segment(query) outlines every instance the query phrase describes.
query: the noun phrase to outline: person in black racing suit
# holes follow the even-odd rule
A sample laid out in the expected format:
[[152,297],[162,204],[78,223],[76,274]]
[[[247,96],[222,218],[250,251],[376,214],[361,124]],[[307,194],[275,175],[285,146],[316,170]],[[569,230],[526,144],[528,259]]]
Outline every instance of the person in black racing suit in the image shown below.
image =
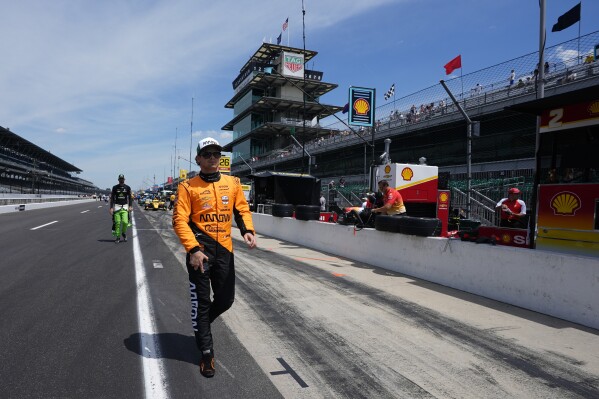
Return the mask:
[[115,243],[119,243],[122,235],[123,241],[127,241],[126,231],[129,224],[130,214],[132,211],[132,203],[131,188],[125,184],[125,177],[121,173],[118,177],[119,184],[113,186],[110,198],[110,209],[109,211],[113,219],[113,235],[115,238]]

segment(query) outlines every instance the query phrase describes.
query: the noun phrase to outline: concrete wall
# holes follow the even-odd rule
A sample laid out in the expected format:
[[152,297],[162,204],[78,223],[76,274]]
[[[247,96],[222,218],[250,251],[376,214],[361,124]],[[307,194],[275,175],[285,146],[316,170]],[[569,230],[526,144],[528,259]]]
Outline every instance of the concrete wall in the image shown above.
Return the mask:
[[73,199],[69,200],[48,202],[24,203],[17,204],[13,204],[0,206],[0,214],[4,213],[17,212],[21,211],[21,207],[24,206],[23,211],[53,207],[60,206],[75,204],[83,202],[96,202],[101,203],[96,200],[90,199]]
[[542,313],[594,328],[599,330],[599,259],[575,256],[544,251],[479,244],[441,238],[409,236],[397,233],[380,232],[373,229],[365,229],[354,233],[353,226],[344,226],[314,221],[300,221],[290,218],[280,218],[262,214],[253,214],[254,225],[258,233],[273,237],[380,267]]

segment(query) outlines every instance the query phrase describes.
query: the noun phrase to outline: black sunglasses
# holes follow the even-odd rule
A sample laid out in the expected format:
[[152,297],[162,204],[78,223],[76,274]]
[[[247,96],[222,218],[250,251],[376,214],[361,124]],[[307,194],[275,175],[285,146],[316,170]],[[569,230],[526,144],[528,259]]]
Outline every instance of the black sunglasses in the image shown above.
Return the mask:
[[199,154],[205,159],[210,159],[212,155],[215,158],[221,158],[222,155],[221,152],[217,151],[213,152],[206,151]]

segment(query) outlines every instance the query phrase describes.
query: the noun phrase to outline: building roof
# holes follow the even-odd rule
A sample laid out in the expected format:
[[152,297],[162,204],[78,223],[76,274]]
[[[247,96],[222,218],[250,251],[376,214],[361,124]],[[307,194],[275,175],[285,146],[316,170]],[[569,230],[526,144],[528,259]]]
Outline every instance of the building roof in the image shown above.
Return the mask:
[[316,80],[295,78],[289,77],[284,77],[277,75],[260,72],[255,75],[247,84],[243,89],[238,91],[226,104],[224,108],[233,108],[235,104],[240,98],[246,94],[248,88],[264,88],[276,86],[284,86],[288,81],[292,81],[295,86],[315,97],[320,97],[338,87],[338,84],[329,83]]
[[235,117],[220,129],[225,130],[233,130],[234,125],[239,121],[247,116],[250,112],[263,112],[267,111],[278,112],[291,112],[296,111],[304,113],[304,108],[306,117],[310,119],[317,115],[322,119],[343,110],[343,107],[338,106],[321,104],[316,102],[302,101],[294,99],[290,99],[274,97],[263,97],[257,101]]
[[83,172],[80,169],[47,151],[25,139],[5,128],[0,127],[0,146],[11,149],[20,154],[28,156],[40,162],[44,162],[49,165],[67,172]]
[[303,49],[286,46],[267,43],[263,43],[260,47],[248,61],[244,65],[240,70],[241,71],[248,67],[250,63],[255,61],[260,62],[266,62],[271,60],[275,58],[283,51],[298,53],[304,54],[304,63],[306,63],[318,54],[318,52],[310,50],[303,50]]
[[266,123],[253,130],[248,134],[238,138],[222,146],[224,151],[231,152],[234,146],[250,138],[255,138],[266,137],[274,135],[290,135],[292,127],[295,127],[295,134],[299,137],[308,136],[311,138],[324,135],[328,135],[338,130],[334,129],[329,129],[318,126],[312,126],[308,121],[304,129],[303,124],[293,124],[272,122]]

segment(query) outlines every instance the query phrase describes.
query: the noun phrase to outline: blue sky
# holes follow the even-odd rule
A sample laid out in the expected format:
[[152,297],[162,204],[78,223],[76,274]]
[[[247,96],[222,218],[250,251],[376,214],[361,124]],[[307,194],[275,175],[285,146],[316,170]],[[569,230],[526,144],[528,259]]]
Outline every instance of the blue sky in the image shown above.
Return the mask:
[[[285,20],[289,18],[290,46],[303,47],[301,0],[150,1],[146,0],[52,0],[0,0],[0,55],[0,125],[82,169],[81,177],[103,188],[116,184],[117,174],[124,173],[133,189],[143,188],[172,174],[173,159],[179,156],[189,160],[190,142],[195,146],[201,138],[212,136],[226,144],[233,134],[219,130],[233,117],[233,112],[223,106],[233,95],[231,83],[245,62],[258,48],[264,38],[275,41]],[[349,85],[377,88],[377,104],[384,104],[383,95],[392,83],[396,83],[396,96],[400,97],[430,86],[445,78],[443,65],[456,56],[462,54],[463,75],[538,50],[539,34],[539,0],[305,0],[306,47],[319,53],[307,67],[324,72],[324,81],[338,84],[339,88],[323,97],[322,103],[344,106]],[[578,0],[546,0],[547,47],[577,37],[578,24],[561,32],[551,33],[551,28],[559,16],[577,4]],[[599,30],[599,0],[582,0],[581,35]],[[194,97],[193,132],[191,128],[191,101]],[[180,158],[178,167],[188,168],[189,162]],[[178,154],[174,150],[176,134]]]

